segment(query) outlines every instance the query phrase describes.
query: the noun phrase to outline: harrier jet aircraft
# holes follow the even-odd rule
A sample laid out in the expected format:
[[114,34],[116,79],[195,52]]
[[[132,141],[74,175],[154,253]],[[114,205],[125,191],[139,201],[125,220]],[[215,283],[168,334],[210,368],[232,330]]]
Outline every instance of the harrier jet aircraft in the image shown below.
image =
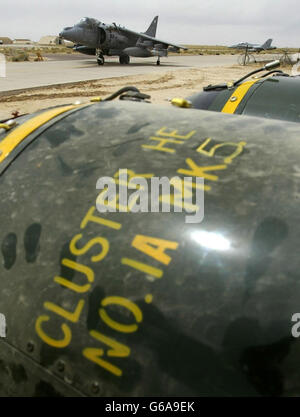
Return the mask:
[[235,45],[230,46],[229,48],[240,49],[248,49],[248,51],[253,52],[259,52],[263,50],[267,50],[276,49],[276,47],[272,46],[271,46],[273,39],[268,39],[266,42],[261,45],[257,44],[252,44],[247,42],[243,42]]
[[90,55],[96,55],[98,64],[103,66],[104,62],[104,55],[109,56],[113,56],[118,55],[120,64],[129,64],[130,60],[130,56],[135,57],[148,57],[157,56],[157,65],[160,65],[160,57],[166,57],[169,52],[178,52],[182,49],[188,49],[181,46],[173,44],[169,42],[160,40],[156,38],[156,32],[158,20],[158,16],[156,16],[149,27],[146,32],[142,33],[133,31],[115,24],[107,25],[95,19],[86,17],[80,20],[80,22],[72,27],[65,28],[59,35],[63,38],[72,42],[76,45],[74,49],[79,52]]

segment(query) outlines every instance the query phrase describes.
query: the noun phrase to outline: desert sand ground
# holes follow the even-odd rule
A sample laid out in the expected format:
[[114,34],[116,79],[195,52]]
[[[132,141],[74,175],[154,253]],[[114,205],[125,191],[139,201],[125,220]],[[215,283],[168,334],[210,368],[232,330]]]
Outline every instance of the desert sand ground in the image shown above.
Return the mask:
[[136,87],[142,92],[151,95],[151,102],[169,105],[169,100],[175,97],[185,98],[201,90],[205,85],[232,81],[238,79],[252,70],[251,66],[243,67],[236,65],[223,67],[182,69],[174,71],[170,70],[156,74],[152,73],[127,76],[89,81],[85,81],[53,86],[37,88],[8,93],[0,97],[0,121],[10,117],[13,112],[17,111],[21,114],[34,112],[38,110],[61,104],[72,103],[76,101],[87,102],[92,98],[96,96],[100,96],[104,98],[122,87],[131,85]]

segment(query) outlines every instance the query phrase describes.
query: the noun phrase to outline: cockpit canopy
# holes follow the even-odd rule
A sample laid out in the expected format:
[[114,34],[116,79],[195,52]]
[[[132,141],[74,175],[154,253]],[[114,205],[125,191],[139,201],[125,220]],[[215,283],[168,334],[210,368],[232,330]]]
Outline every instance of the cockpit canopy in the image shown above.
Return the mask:
[[88,28],[89,27],[91,28],[95,26],[98,26],[101,22],[96,19],[87,17],[85,17],[81,19],[77,25],[77,26],[84,27]]

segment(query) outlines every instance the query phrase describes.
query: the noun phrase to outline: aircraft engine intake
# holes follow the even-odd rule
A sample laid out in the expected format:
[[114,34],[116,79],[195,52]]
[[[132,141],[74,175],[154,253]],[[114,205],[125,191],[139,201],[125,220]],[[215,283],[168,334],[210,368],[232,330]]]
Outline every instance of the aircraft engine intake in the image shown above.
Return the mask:
[[105,30],[103,28],[99,27],[98,30],[98,42],[100,45],[105,43],[106,39],[107,39],[107,35]]

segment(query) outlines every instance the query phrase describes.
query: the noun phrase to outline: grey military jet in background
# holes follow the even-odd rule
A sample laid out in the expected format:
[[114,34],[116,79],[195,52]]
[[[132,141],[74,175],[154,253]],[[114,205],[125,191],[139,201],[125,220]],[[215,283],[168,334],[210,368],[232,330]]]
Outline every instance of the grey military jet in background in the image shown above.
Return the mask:
[[74,49],[79,52],[89,55],[95,55],[99,65],[103,65],[105,61],[103,56],[119,56],[119,60],[120,64],[129,64],[130,57],[157,57],[157,65],[160,65],[160,57],[167,57],[168,52],[180,52],[180,49],[186,50],[187,48],[157,39],[156,34],[158,19],[157,15],[153,20],[146,32],[142,33],[133,31],[115,24],[107,25],[95,19],[86,17],[80,20],[80,22],[72,27],[66,27],[59,35],[60,37],[73,42],[75,45]]
[[266,42],[261,45],[257,44],[252,44],[247,42],[243,42],[235,45],[229,46],[229,48],[238,49],[248,49],[249,52],[260,52],[264,50],[269,50],[276,49],[276,47],[272,46],[271,46],[273,39],[268,39]]

